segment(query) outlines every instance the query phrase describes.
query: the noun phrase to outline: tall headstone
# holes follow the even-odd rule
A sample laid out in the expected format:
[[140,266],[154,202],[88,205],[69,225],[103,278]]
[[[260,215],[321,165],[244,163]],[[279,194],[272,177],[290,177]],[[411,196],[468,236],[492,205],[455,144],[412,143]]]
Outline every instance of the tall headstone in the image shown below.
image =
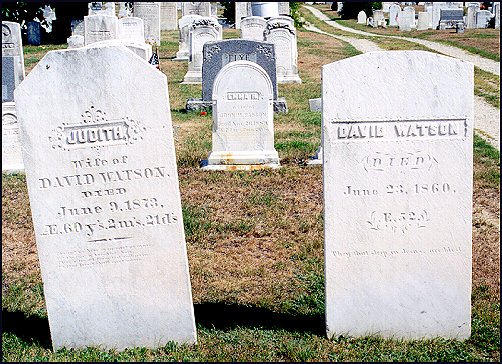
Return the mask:
[[429,27],[430,21],[428,12],[419,12],[418,15],[417,26],[417,30],[427,30]]
[[116,16],[102,15],[89,15],[84,17],[84,33],[85,31],[84,40],[84,44],[88,45],[92,43],[104,40],[116,39],[118,32],[118,19]]
[[500,2],[495,2],[493,6],[493,11],[495,18],[495,22],[494,27],[495,29],[499,29],[500,27]]
[[412,25],[412,12],[410,11],[404,11],[404,8],[399,15],[398,20],[398,26],[400,31],[411,31]]
[[198,15],[204,17],[210,17],[211,15],[211,9],[210,2],[182,2],[182,16],[193,15]]
[[264,32],[266,28],[267,24],[266,20],[264,18],[257,16],[250,16],[241,20],[240,30],[240,36],[242,39],[264,41]]
[[[471,328],[472,220],[473,64],[425,51],[381,51],[368,53],[322,66],[322,95],[324,213],[325,248],[326,322],[328,336],[338,335],[361,336],[372,335],[411,339],[440,337],[464,339],[469,337]],[[388,108],[388,99],[400,107]]]
[[477,12],[476,13],[476,28],[487,28],[491,19],[493,15],[490,11],[486,10],[481,10]]
[[467,14],[466,27],[467,29],[471,29],[476,28],[476,14],[480,9],[480,3],[469,3],[467,10]]
[[432,29],[432,22],[433,10],[433,6],[431,5],[427,6],[426,5],[425,9],[428,14],[429,20],[428,28],[431,29]]
[[213,87],[213,101],[215,105],[213,109],[213,118],[212,151],[207,160],[203,162],[203,169],[210,170],[251,170],[263,168],[276,168],[280,166],[278,154],[274,147],[273,104],[273,85],[265,70],[256,63],[247,61],[235,61],[227,64],[221,69],[216,78]]
[[28,22],[27,23],[27,43],[31,45],[35,45],[37,46],[41,44],[41,27],[40,22],[32,21]]
[[160,30],[174,30],[178,29],[178,23],[177,25],[178,17],[176,3],[172,2],[161,2],[160,7]]
[[135,17],[123,17],[118,20],[118,34],[117,39],[125,39],[142,43],[146,42],[145,41],[144,28],[144,22],[141,18]]
[[170,341],[181,343],[195,343],[196,335],[179,188],[166,76],[122,46],[94,46],[76,49],[52,51],[46,54],[16,91],[16,103],[27,182],[53,347],[81,348],[91,346],[121,350],[138,346],[152,348],[162,347]]
[[202,73],[203,53],[202,55],[203,46],[206,42],[220,40],[222,39],[222,27],[214,17],[204,17],[193,22],[189,31],[189,56],[188,69],[182,82],[186,84],[191,84],[193,83],[198,84],[202,83]]
[[189,59],[189,34],[191,26],[194,21],[202,19],[202,17],[198,15],[188,15],[181,17],[178,24],[179,30],[179,49],[176,55],[175,61],[176,60],[184,61]]
[[[20,25],[18,23],[7,21],[2,21],[2,102],[9,101],[13,101],[12,96],[15,88],[24,80],[25,76],[24,59]],[[8,71],[8,75],[4,71],[4,67],[8,67]],[[11,95],[10,96],[6,99],[7,95]],[[7,79],[10,82],[6,83]]]
[[135,2],[133,7],[133,11],[134,17],[138,17],[143,19],[144,25],[144,29],[145,39],[148,43],[153,44],[160,46],[160,2]]
[[400,5],[394,4],[389,7],[389,26],[398,26],[398,19],[400,15],[401,11],[401,9]]
[[278,11],[279,15],[290,15],[290,9],[289,2],[278,2]]
[[21,145],[19,135],[19,127],[17,122],[16,111],[14,102],[2,102],[2,172],[15,172],[24,171],[24,166],[22,158]]
[[241,29],[241,20],[251,15],[250,6],[251,8],[250,2],[235,2],[235,29]]
[[220,70],[227,64],[235,61],[244,60],[259,64],[267,73],[271,81],[273,88],[273,100],[277,100],[277,90],[276,61],[274,49],[274,45],[270,43],[240,39],[229,39],[218,41],[205,43],[203,47],[202,87],[202,99],[210,102],[213,98],[212,93],[215,79]]
[[274,44],[276,59],[276,63],[277,79],[278,83],[302,83],[298,73],[297,62],[297,46],[296,29],[286,21],[281,19],[280,18],[270,18],[267,22],[267,26],[264,33],[265,37],[264,40]]
[[415,8],[412,6],[408,6],[404,7],[402,12],[402,16],[406,17],[409,19],[410,27],[412,28],[416,28],[415,19]]
[[382,22],[385,22],[385,19],[383,10],[373,10],[373,27],[375,27],[382,26]]
[[365,12],[362,9],[358,14],[357,19],[357,23],[360,24],[366,24],[367,17]]

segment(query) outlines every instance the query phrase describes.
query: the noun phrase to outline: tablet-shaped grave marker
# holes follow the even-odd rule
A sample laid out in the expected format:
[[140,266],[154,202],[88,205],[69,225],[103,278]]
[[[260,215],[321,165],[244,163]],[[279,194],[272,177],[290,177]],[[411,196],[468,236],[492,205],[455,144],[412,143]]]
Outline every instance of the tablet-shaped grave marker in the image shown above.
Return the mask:
[[257,64],[249,61],[237,61],[229,63],[222,68],[216,77],[213,88],[213,117],[212,150],[207,160],[202,162],[204,170],[249,170],[280,167],[278,154],[274,147],[273,104],[273,87],[270,78],[264,69]]
[[189,57],[189,34],[190,28],[192,24],[195,20],[202,19],[202,17],[198,15],[188,15],[181,17],[178,23],[179,35],[179,49],[174,60],[181,61],[188,61]]
[[154,44],[160,46],[161,31],[160,24],[160,2],[134,2],[133,11],[134,17],[138,17],[143,19],[145,40],[149,43],[153,45]]
[[144,26],[144,22],[141,18],[135,17],[125,17],[118,19],[118,34],[117,39],[126,39],[132,41],[143,43],[145,42]]
[[25,77],[24,59],[20,24],[7,21],[2,21],[2,102],[9,102],[14,101],[13,96],[14,89],[23,81]]
[[21,134],[23,156],[53,347],[81,348],[87,346],[122,349],[136,347],[158,348],[171,340],[180,343],[195,343],[196,336],[171,119],[166,76],[124,46],[106,45],[48,52],[15,91],[16,105]]
[[118,19],[116,16],[104,15],[89,15],[84,17],[84,45],[88,45],[97,42],[101,41],[106,40],[116,39],[118,34]]
[[16,111],[14,102],[6,102],[2,104],[2,172],[17,172],[24,171],[24,166],[22,158],[21,145],[19,135],[19,128],[17,120]]
[[[328,336],[341,335],[358,336],[373,335],[398,338],[468,338],[471,330],[471,315],[473,112],[473,67],[471,63],[423,51],[380,51],[360,55],[322,66],[323,183],[324,187],[326,318]],[[389,107],[389,100],[399,107]]]
[[240,27],[240,38],[248,40],[264,41],[264,32],[266,28],[267,23],[265,19],[259,16],[250,16],[241,20]]

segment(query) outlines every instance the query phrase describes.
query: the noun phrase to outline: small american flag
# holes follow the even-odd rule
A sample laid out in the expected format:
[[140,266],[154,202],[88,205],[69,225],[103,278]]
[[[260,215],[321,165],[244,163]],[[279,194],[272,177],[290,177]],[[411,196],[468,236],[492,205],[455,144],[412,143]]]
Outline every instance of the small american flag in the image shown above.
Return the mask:
[[160,70],[160,66],[159,61],[158,52],[157,48],[156,48],[151,57],[149,61],[149,63],[155,67]]

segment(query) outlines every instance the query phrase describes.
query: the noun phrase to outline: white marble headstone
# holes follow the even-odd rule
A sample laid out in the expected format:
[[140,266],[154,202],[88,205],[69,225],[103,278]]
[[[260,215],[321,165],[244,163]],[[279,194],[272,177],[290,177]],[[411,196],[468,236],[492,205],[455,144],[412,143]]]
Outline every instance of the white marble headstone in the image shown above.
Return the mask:
[[222,38],[222,26],[217,22],[216,18],[210,17],[205,17],[194,21],[189,28],[189,56],[188,69],[185,75],[182,83],[187,84],[198,84],[202,83],[203,45],[207,42],[221,40]]
[[179,49],[176,55],[176,60],[188,60],[190,52],[189,49],[189,35],[191,27],[194,21],[202,19],[202,17],[198,15],[188,15],[181,17],[178,24],[179,30]]
[[411,6],[408,6],[404,7],[401,14],[402,16],[407,18],[412,29],[416,28],[415,19],[415,8]]
[[118,32],[118,19],[116,16],[102,15],[89,15],[84,17],[84,44],[88,45],[92,43],[104,40],[116,39]]
[[[2,21],[2,57],[12,57],[12,64],[13,62],[12,73],[14,76],[14,85],[4,85],[2,81],[2,94],[4,94],[4,87],[7,86],[14,88],[25,79],[25,75],[24,58],[20,24],[8,21]],[[9,93],[10,95],[13,91],[11,89]]]
[[278,154],[274,147],[273,106],[273,86],[269,76],[263,68],[254,62],[246,61],[236,61],[227,64],[218,72],[213,85],[213,122],[212,151],[207,160],[207,165],[202,169],[213,170],[249,170],[263,168],[279,168],[279,159]]
[[21,146],[19,135],[19,128],[17,120],[16,111],[14,102],[4,102],[2,105],[2,172],[15,172],[24,171],[24,166],[22,157]]
[[182,2],[182,16],[193,15],[198,15],[204,17],[210,17],[211,15],[211,3],[209,2]]
[[82,35],[73,35],[67,38],[67,43],[68,49],[83,47],[85,44],[85,37]]
[[469,3],[467,10],[466,29],[471,29],[476,28],[476,14],[480,9],[480,3]]
[[417,30],[427,30],[429,27],[430,22],[429,13],[427,12],[419,12],[418,15],[417,26]]
[[385,19],[383,10],[373,10],[373,27],[378,27]]
[[118,349],[138,347],[159,348],[171,341],[179,343],[195,343],[196,335],[171,118],[166,76],[123,46],[94,46],[68,50],[49,51],[15,92],[29,195],[52,341],[54,349],[99,346],[104,349]]
[[394,4],[389,7],[389,26],[398,26],[398,19],[401,13],[401,9],[400,5]]
[[242,39],[264,41],[264,32],[266,28],[267,23],[265,19],[261,17],[257,16],[250,16],[241,20],[240,29],[240,36]]
[[235,2],[235,29],[241,29],[241,20],[246,17],[251,16],[251,7],[250,2]]
[[495,29],[499,29],[500,27],[500,2],[495,2],[493,6],[493,11],[495,18],[495,22],[494,27]]
[[276,61],[277,79],[278,83],[302,83],[298,73],[297,62],[297,46],[296,29],[285,20],[279,17],[267,19],[267,27],[264,33],[265,41],[274,44],[276,56]]
[[490,21],[493,16],[493,15],[490,11],[486,10],[481,10],[477,12],[476,13],[476,28],[487,28]]
[[290,9],[289,2],[278,2],[278,11],[279,15],[290,15]]
[[118,36],[117,38],[121,39],[125,39],[142,43],[145,43],[144,27],[144,23],[143,19],[136,17],[123,17],[118,20]]
[[[322,66],[322,102],[325,248],[326,320],[328,336],[376,336],[412,339],[438,337],[465,339],[469,337],[471,328],[472,220],[473,63],[423,51],[379,51],[356,56]],[[389,107],[389,100],[400,107]]]
[[176,4],[175,2],[161,2],[160,7],[160,30],[174,30],[178,29],[178,16]]
[[160,46],[160,40],[161,36],[160,31],[160,2],[135,2],[133,7],[133,11],[134,17],[138,17],[142,19],[144,23],[144,31],[145,39],[148,43],[153,44]]
[[114,39],[112,40],[107,40],[93,43],[86,47],[92,47],[106,45],[122,45],[133,52],[143,59],[149,61],[152,55],[152,46],[144,42],[140,42],[128,39]]
[[365,12],[362,9],[358,14],[357,19],[357,23],[360,24],[366,24],[367,17]]

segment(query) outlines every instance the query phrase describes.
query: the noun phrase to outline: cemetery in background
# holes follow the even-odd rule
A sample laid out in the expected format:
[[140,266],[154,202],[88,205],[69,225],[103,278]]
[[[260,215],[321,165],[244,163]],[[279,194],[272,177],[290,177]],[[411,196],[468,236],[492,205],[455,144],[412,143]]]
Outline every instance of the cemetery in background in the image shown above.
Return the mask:
[[[389,52],[360,53],[348,36],[364,41],[371,37],[341,31],[323,23],[300,3],[210,2],[158,3],[51,3],[38,7],[26,2],[2,6],[2,361],[500,361],[500,155],[474,126],[474,94],[499,109],[500,78],[465,62],[397,38],[380,38],[374,42]],[[337,3],[307,3],[348,27],[385,35],[395,34],[444,42],[499,62],[499,3]],[[310,32],[314,25],[324,33]]]

